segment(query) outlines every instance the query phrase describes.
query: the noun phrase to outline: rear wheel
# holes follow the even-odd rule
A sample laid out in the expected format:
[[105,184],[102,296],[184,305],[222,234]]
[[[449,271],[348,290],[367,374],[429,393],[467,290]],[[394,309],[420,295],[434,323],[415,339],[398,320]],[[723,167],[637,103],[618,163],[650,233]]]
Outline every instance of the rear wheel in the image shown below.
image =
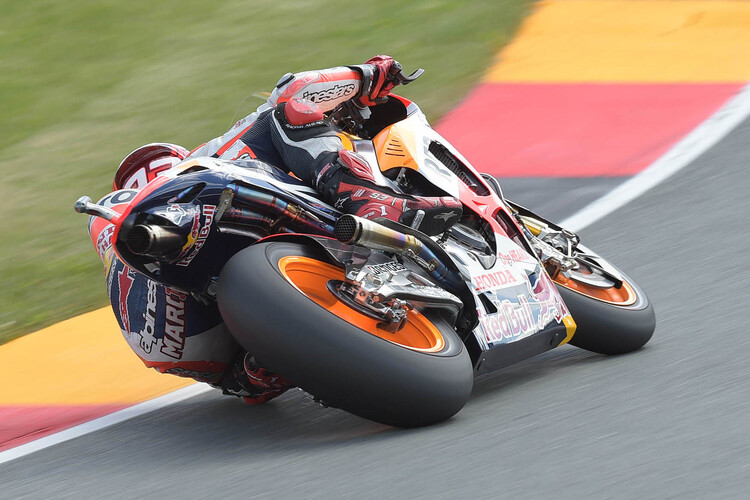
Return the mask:
[[393,334],[379,327],[379,321],[356,310],[339,300],[325,285],[344,280],[344,270],[329,263],[313,249],[297,243],[271,241],[255,245],[238,253],[227,264],[221,274],[218,291],[219,306],[227,326],[241,344],[263,364],[328,404],[381,423],[404,427],[429,425],[449,418],[461,409],[469,397],[473,382],[473,369],[466,349],[451,326],[438,315],[411,310],[403,327]]

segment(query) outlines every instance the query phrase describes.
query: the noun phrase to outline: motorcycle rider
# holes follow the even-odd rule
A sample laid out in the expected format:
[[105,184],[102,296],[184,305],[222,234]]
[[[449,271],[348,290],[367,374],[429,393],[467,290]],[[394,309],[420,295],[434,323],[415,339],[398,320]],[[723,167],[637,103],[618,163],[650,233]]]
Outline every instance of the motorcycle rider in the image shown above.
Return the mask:
[[[285,75],[278,83],[267,101],[255,112],[237,122],[227,133],[200,146],[191,152],[173,144],[150,144],[137,149],[123,160],[115,176],[113,188],[137,190],[164,171],[188,157],[210,156],[228,160],[255,158],[288,170],[319,192],[324,200],[345,212],[365,217],[383,217],[409,224],[420,209],[425,214],[419,229],[429,234],[441,233],[461,216],[461,203],[453,197],[422,197],[406,195],[375,184],[371,167],[362,156],[344,149],[341,140],[324,120],[324,113],[349,100],[354,100],[358,106],[373,106],[385,102],[396,84],[393,77],[400,67],[390,56],[379,55],[360,65],[333,68]],[[90,226],[91,238],[107,268],[107,283],[112,307],[128,344],[147,366],[162,372],[194,378],[222,389],[224,393],[243,397],[247,403],[263,403],[285,392],[291,385],[257,364],[250,354],[243,352],[223,325],[216,305],[161,285],[130,269],[114,255],[107,222],[96,218]]]
[[457,199],[450,197],[423,197],[406,195],[375,184],[372,168],[362,156],[345,149],[341,140],[324,119],[324,113],[332,110],[345,101],[352,100],[362,108],[386,102],[391,90],[396,86],[395,74],[402,68],[391,56],[379,55],[368,60],[365,64],[285,75],[278,83],[266,103],[255,112],[241,120],[228,132],[194,150],[190,157],[211,156],[228,160],[256,158],[279,167],[284,167],[320,193],[324,201],[345,212],[364,217],[384,217],[410,225],[418,210],[425,212],[419,230],[431,235],[441,233],[461,217],[461,204]]
[[[114,252],[112,238],[114,225],[105,219],[92,217],[89,226],[91,238],[106,269],[107,290],[111,305],[124,337],[130,347],[146,366],[161,372],[190,378],[213,385],[227,394],[243,397],[250,404],[262,403],[285,392],[290,385],[257,365],[251,357],[246,355],[225,327],[215,302],[205,301],[176,289],[166,287],[127,267]],[[119,205],[125,206],[147,183],[185,159],[189,153],[185,148],[173,144],[153,143],[141,147],[131,153],[121,162],[113,182],[113,191],[97,203],[116,210]]]

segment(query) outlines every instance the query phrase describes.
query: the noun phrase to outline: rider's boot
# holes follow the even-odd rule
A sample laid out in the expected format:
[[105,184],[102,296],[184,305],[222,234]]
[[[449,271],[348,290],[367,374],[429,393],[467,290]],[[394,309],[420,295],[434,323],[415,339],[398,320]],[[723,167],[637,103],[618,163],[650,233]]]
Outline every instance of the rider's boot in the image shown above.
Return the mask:
[[222,389],[224,394],[241,397],[247,404],[257,404],[264,403],[286,392],[292,385],[281,377],[267,369],[260,367],[249,353],[239,353],[233,364],[227,369],[218,385]]
[[368,219],[382,217],[410,226],[420,209],[425,215],[418,229],[428,235],[436,235],[445,231],[460,219],[462,212],[462,204],[454,197],[429,197],[413,196],[396,192],[386,187],[377,185],[370,166],[362,156],[348,150],[341,149],[336,160],[323,166],[317,176],[316,189],[321,193],[323,200],[344,212]]

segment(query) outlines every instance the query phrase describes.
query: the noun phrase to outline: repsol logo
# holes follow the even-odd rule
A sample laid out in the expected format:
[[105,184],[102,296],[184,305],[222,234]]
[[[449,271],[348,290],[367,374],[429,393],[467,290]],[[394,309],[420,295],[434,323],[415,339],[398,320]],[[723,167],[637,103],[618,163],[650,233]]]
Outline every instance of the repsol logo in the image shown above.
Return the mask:
[[334,87],[324,90],[316,92],[304,92],[302,96],[303,98],[315,103],[334,100],[347,96],[353,93],[355,89],[355,84],[347,84],[345,85],[335,85]]

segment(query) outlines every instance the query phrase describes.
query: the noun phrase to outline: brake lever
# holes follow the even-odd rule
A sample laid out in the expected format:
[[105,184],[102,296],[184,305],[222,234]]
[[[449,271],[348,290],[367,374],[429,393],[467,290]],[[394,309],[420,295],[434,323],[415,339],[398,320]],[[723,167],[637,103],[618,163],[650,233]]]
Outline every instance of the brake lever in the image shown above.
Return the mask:
[[406,85],[414,81],[418,78],[424,73],[424,69],[420,68],[406,77],[401,70],[396,76],[396,78],[401,85]]
[[387,80],[388,81],[395,81],[399,85],[406,85],[412,82],[418,78],[424,73],[424,69],[420,68],[415,71],[408,76],[403,73],[403,69],[402,65],[398,62],[394,60],[394,64],[391,66]]

